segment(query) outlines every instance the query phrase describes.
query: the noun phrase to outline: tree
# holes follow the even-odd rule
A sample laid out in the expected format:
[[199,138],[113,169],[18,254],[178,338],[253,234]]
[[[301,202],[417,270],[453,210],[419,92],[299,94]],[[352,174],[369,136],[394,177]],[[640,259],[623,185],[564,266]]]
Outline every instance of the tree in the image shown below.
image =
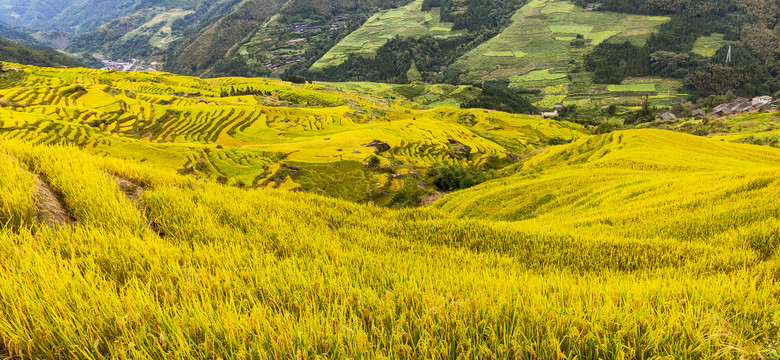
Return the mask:
[[378,157],[374,155],[369,160],[367,164],[368,167],[374,170],[376,170],[379,166],[381,162],[381,161]]

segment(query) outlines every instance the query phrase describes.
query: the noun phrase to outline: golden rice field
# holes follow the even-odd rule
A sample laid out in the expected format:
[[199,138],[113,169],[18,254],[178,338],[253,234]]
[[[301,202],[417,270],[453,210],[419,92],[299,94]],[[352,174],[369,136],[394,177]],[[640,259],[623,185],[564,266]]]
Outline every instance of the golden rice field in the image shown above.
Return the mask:
[[[0,148],[0,357],[62,359],[309,359],[441,359],[778,359],[780,340],[780,202],[780,149],[735,143],[659,130],[628,130],[593,137],[580,132],[573,143],[550,147],[504,170],[506,177],[448,195],[426,208],[395,210],[308,193],[269,188],[240,188],[181,174],[150,155],[158,148],[164,157],[199,142],[155,142],[97,129],[87,138],[111,141],[101,152],[74,140],[43,142],[55,130],[37,127],[24,137],[3,129]],[[32,106],[0,109],[0,119],[38,117]],[[512,137],[512,116],[496,114],[508,123],[493,136]],[[146,162],[128,156],[148,141]],[[539,121],[537,128],[555,125],[563,129],[573,125]],[[52,222],[57,208],[64,209],[66,217]],[[57,197],[41,196],[48,187]],[[111,146],[126,147],[112,154]]]
[[[321,164],[339,162],[350,168],[359,167],[375,154],[374,148],[364,146],[377,140],[387,143],[391,149],[378,155],[383,164],[393,163],[409,171],[439,163],[479,166],[489,157],[507,158],[511,154],[521,155],[541,149],[553,138],[572,140],[584,135],[580,125],[482,110],[463,110],[453,107],[422,109],[415,104],[335,89],[329,86],[311,84],[297,85],[276,80],[232,78],[204,79],[161,73],[127,73],[82,69],[56,69],[14,65],[23,71],[24,76],[16,81],[0,79],[0,140],[23,140],[39,145],[72,144],[93,153],[146,162],[174,171],[190,170],[203,179],[226,177],[231,184],[241,183],[251,187],[279,187],[279,182],[269,181],[282,175],[286,164],[314,172]],[[323,191],[324,194],[355,200],[358,194]],[[459,144],[471,150],[466,157],[451,145]],[[255,94],[230,96],[232,92],[250,90]],[[288,183],[289,187],[300,187],[304,184]]]

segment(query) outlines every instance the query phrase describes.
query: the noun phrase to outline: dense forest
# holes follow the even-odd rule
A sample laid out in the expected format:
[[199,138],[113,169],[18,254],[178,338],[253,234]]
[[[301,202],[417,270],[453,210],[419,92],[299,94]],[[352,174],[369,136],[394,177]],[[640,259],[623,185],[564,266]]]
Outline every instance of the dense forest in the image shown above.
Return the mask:
[[24,29],[9,25],[0,21],[0,37],[13,40],[21,40],[28,43],[36,43],[37,41],[24,30]]
[[351,13],[358,13],[367,12],[372,13],[378,10],[394,8],[407,4],[409,0],[291,0],[282,8],[282,13],[288,15],[315,15],[327,17],[347,11]]
[[[596,82],[615,84],[630,76],[644,76],[651,75],[683,79],[687,90],[700,97],[731,92],[738,95],[749,96],[772,94],[780,89],[780,1],[726,0],[657,1],[641,0],[601,0],[601,10],[654,14],[672,14],[671,21],[662,25],[657,33],[652,35],[645,45],[602,43],[586,57],[586,68],[594,73]],[[712,58],[706,58],[693,52],[696,40],[703,36],[709,36],[716,33],[723,34],[725,40],[733,41],[734,45],[723,46]],[[732,59],[727,61],[730,46]]]

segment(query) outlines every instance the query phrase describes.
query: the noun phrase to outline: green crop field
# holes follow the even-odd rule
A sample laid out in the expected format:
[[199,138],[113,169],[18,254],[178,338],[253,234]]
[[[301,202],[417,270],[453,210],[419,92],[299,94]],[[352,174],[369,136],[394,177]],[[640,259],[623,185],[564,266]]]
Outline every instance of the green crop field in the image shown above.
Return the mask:
[[351,54],[360,54],[365,55],[372,54],[389,40],[396,36],[409,37],[428,35],[436,37],[448,37],[461,35],[462,31],[451,31],[452,23],[442,23],[440,19],[439,8],[434,8],[429,11],[422,11],[423,0],[415,0],[403,7],[381,11],[374,15],[360,28],[353,32],[332,48],[312,66],[312,70],[320,69],[341,64]]
[[[510,79],[513,87],[520,88],[544,89],[553,86],[567,84],[566,91],[555,94],[574,102],[602,101],[600,99],[590,99],[590,90],[593,86],[591,77],[567,73],[570,62],[581,64],[585,54],[595,46],[605,41],[630,41],[641,44],[669,18],[632,15],[595,11],[587,11],[567,1],[549,0],[535,0],[522,7],[513,17],[510,25],[501,33],[466,54],[453,65],[466,73],[469,81]],[[574,47],[569,44],[579,36],[583,39],[584,47]],[[539,104],[545,106],[550,104],[549,93],[545,92],[547,100],[540,100]],[[497,54],[506,54],[519,51],[523,56],[497,56]],[[567,91],[574,88],[581,89],[574,93]]]
[[698,39],[694,44],[693,52],[702,56],[710,58],[714,56],[719,49],[724,46],[734,43],[730,41],[724,40],[724,34],[715,33],[709,36],[703,36]]

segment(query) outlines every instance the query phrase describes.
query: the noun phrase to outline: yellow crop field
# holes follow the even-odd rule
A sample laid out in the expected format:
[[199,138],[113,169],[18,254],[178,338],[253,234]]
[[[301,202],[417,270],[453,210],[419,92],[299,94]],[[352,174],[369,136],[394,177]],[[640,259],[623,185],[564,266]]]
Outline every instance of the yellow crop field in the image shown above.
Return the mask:
[[[379,102],[369,96],[261,79],[194,79],[162,74],[127,74],[25,67],[26,79],[21,83],[0,85],[0,122],[0,357],[70,359],[299,359],[537,359],[777,359],[780,355],[780,203],[780,148],[735,143],[662,130],[639,129],[592,136],[577,125],[532,117],[454,108],[419,110]],[[454,159],[445,148],[450,138],[471,147],[474,163],[518,148],[526,157],[501,170],[502,177],[446,195],[424,208],[393,209],[300,191],[291,173],[346,167],[346,162],[328,160],[330,141],[363,161],[374,153],[361,145],[375,139],[386,141],[394,156],[377,155],[404,165],[404,176],[421,162]],[[274,186],[242,187],[197,175],[228,173],[263,177],[280,170],[282,181]],[[250,85],[271,91],[270,95],[219,96],[224,91]],[[78,99],[92,95],[103,109],[113,97],[122,111],[102,111]],[[296,155],[319,167],[284,167]],[[401,180],[372,175],[370,180],[392,188]],[[541,144],[550,139],[571,140],[561,145]],[[191,163],[196,173],[180,170]]]
[[[0,86],[0,96],[8,106],[0,106],[0,140],[22,140],[36,144],[72,144],[93,153],[146,162],[174,171],[189,171],[206,180],[224,178],[226,182],[254,187],[279,187],[295,188],[303,185],[296,179],[285,180],[284,164],[309,171],[324,163],[349,162],[349,167],[357,167],[377,155],[384,164],[393,163],[400,170],[419,170],[436,163],[480,166],[490,157],[504,158],[535,151],[552,138],[572,140],[583,136],[583,128],[575,124],[541,120],[535,117],[480,110],[467,110],[451,107],[421,108],[413,103],[394,102],[360,92],[345,92],[339,86],[310,84],[298,85],[271,79],[228,78],[202,79],[162,73],[123,73],[83,69],[54,69],[15,65],[25,73],[24,80],[17,82],[4,81]],[[431,102],[441,101],[442,95],[432,96],[441,88],[457,97],[459,88],[437,86],[419,99],[432,95]],[[337,193],[325,190],[325,194],[356,200],[365,195],[365,190]],[[377,141],[387,144],[390,149],[380,153],[367,145]],[[365,174],[355,188],[373,182],[373,175]],[[470,149],[466,157],[452,148],[454,143]]]

